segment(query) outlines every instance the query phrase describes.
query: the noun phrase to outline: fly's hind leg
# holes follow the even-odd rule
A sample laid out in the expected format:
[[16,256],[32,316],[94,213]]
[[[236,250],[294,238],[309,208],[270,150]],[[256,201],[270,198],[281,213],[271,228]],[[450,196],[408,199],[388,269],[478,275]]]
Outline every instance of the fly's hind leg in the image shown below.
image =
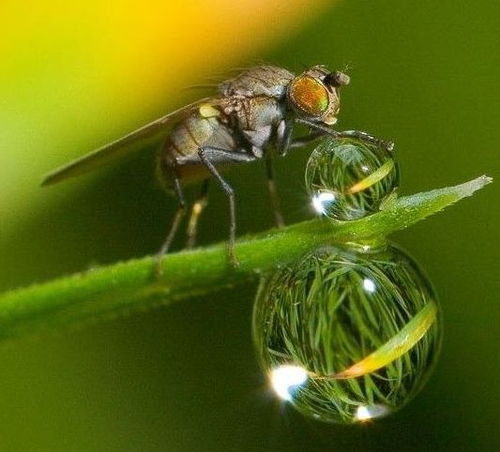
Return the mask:
[[170,229],[166,238],[156,257],[155,268],[155,272],[158,277],[162,276],[163,272],[162,259],[168,251],[174,239],[179,226],[185,211],[186,204],[179,176],[175,168],[170,166],[166,168],[167,176],[171,179],[174,191],[177,198],[178,204]]
[[187,237],[186,246],[187,249],[190,249],[194,247],[196,243],[199,219],[202,213],[208,202],[208,194],[209,180],[205,179],[202,184],[200,193],[198,197],[194,203],[191,208],[191,212],[188,223],[186,233]]

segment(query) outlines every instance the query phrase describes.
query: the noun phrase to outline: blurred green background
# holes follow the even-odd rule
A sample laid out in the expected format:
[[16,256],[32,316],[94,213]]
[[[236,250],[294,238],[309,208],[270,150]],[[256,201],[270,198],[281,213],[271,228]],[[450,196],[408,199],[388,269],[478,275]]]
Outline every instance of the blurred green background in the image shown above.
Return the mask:
[[[393,237],[425,268],[439,293],[444,313],[445,337],[441,360],[423,392],[399,414],[371,424],[347,428],[314,423],[279,405],[268,392],[254,358],[250,335],[250,319],[255,286],[248,285],[177,305],[56,334],[16,341],[0,347],[0,451],[209,451],[424,450],[499,451],[500,316],[498,263],[500,214],[497,182],[476,196]],[[301,15],[310,16],[304,26],[294,26],[253,50],[250,35],[244,52],[232,56],[227,68],[264,61],[298,70],[317,62],[341,69],[348,65],[352,83],[344,91],[339,128],[363,130],[395,140],[402,173],[402,194],[458,183],[485,173],[499,178],[498,131],[500,96],[500,1],[425,1],[417,2],[352,0],[335,3],[316,12],[303,1]],[[47,191],[0,204],[0,289],[7,289],[103,264],[152,253],[160,246],[175,204],[158,190],[152,178],[153,162],[147,152],[131,162]],[[152,92],[137,109],[124,101],[122,122],[105,114],[83,122],[78,118],[58,136],[56,131],[32,137],[28,113],[26,127],[2,132],[18,138],[0,146],[20,175],[33,170],[25,156],[32,152],[42,172],[118,135],[166,110],[158,105],[178,106],[199,96],[197,92],[184,92],[174,100]],[[257,165],[234,170],[227,176],[238,191],[239,233],[263,230],[273,225],[269,204],[265,202],[264,170]],[[302,181],[308,150],[279,161],[276,169],[288,223],[312,217]],[[223,195],[213,186],[210,205],[202,221],[201,243],[208,243],[226,238],[226,203]],[[33,194],[39,179],[20,177],[8,186],[13,194],[29,183]],[[208,56],[202,72],[186,77],[201,82],[215,71]],[[47,103],[46,117],[67,115],[66,110]],[[11,120],[14,113],[5,97],[0,103],[2,116]],[[12,85],[11,99],[27,94]],[[44,149],[29,147],[46,139]],[[43,121],[43,96],[37,120]],[[178,81],[182,83],[184,66],[179,66]],[[226,63],[217,56],[217,72]],[[50,79],[51,71],[34,75]],[[72,96],[70,87],[61,96]]]

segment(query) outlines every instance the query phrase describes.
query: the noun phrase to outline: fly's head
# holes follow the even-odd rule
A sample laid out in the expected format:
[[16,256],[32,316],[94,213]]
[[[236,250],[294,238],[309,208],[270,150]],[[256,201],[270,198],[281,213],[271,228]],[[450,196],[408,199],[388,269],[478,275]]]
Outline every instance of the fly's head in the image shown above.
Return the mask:
[[348,84],[350,80],[347,75],[339,71],[331,72],[323,66],[313,66],[313,67],[294,78],[288,85],[287,94],[288,103],[295,113],[301,118],[310,120],[328,125],[332,125],[336,123],[340,105],[339,87]]

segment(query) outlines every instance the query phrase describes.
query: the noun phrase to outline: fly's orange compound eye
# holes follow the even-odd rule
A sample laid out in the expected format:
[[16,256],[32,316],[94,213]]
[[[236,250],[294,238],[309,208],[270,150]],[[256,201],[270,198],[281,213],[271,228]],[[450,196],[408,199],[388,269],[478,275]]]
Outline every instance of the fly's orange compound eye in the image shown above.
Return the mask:
[[320,116],[327,110],[329,103],[329,95],[324,85],[313,77],[304,76],[298,78],[291,83],[289,94],[292,101],[298,108],[308,114],[315,116]]

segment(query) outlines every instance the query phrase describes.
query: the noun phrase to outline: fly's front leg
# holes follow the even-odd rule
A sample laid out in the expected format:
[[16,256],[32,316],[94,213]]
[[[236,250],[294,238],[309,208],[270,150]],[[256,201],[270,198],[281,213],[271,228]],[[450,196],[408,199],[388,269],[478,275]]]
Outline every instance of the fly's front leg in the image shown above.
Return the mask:
[[220,163],[234,163],[254,160],[249,155],[234,151],[230,151],[223,149],[210,146],[201,146],[198,151],[198,156],[202,162],[217,181],[227,196],[229,201],[230,215],[230,223],[228,247],[228,256],[230,261],[233,266],[239,265],[235,252],[236,219],[235,206],[235,197],[233,188],[223,179],[213,162]]
[[364,132],[352,130],[353,131],[343,131],[339,132],[331,129],[328,126],[311,121],[306,119],[298,118],[296,121],[303,124],[336,138],[353,138],[358,139],[377,146],[387,149],[388,151],[392,151],[394,148],[394,143],[391,141],[382,140],[372,136]]
[[359,131],[355,130],[345,131],[337,132],[337,137],[352,138],[358,139],[385,149],[391,152],[394,148],[394,144],[392,141],[382,140],[372,136],[364,132]]
[[276,132],[276,146],[279,156],[285,156],[291,146],[292,140],[294,120],[289,118],[281,121],[278,126]]
[[208,202],[208,194],[209,180],[207,179],[203,181],[201,190],[199,195],[197,199],[192,206],[186,233],[187,237],[186,248],[189,249],[193,248],[195,246],[196,242],[198,227],[198,222],[202,212],[206,206]]
[[[289,149],[302,146],[325,134],[321,131],[315,131],[304,137],[292,139],[294,126],[294,120],[289,118],[281,121],[278,126],[276,132],[276,147],[277,151],[280,156],[285,156]],[[280,205],[280,201],[275,181],[274,171],[272,157],[270,153],[267,153],[266,158],[267,183],[274,215],[276,227],[280,228],[285,225]]]
[[318,130],[313,130],[310,134],[303,136],[298,137],[293,139],[289,147],[293,149],[294,148],[299,148],[303,147],[308,144],[319,139],[320,138],[326,135],[326,133],[322,131]]
[[186,204],[179,176],[175,168],[176,167],[167,167],[167,175],[171,178],[173,186],[178,202],[178,206],[168,234],[164,242],[157,255],[155,265],[155,272],[158,278],[163,275],[162,259],[169,249],[174,239],[180,223],[184,214]]

